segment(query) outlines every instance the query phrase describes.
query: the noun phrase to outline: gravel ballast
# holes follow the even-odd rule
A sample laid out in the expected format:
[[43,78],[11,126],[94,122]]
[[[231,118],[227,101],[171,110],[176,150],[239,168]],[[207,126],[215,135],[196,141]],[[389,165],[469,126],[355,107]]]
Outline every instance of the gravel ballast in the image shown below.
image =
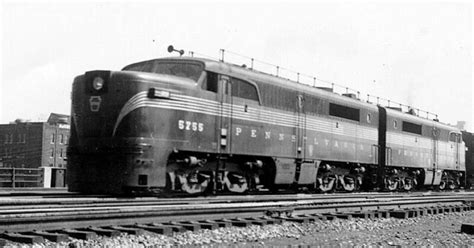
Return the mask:
[[224,228],[213,230],[203,230],[196,232],[175,233],[171,236],[165,236],[147,232],[143,235],[139,236],[123,234],[116,238],[99,237],[98,239],[88,241],[72,239],[67,243],[53,243],[48,241],[44,244],[28,245],[9,243],[6,247],[138,247],[181,246],[199,246],[216,247],[229,246],[240,247],[245,246],[249,247],[262,246],[302,246],[310,245],[346,247],[391,246],[411,247],[426,246],[445,247],[474,246],[474,236],[460,232],[462,223],[474,223],[474,211],[468,212],[439,214],[407,219],[384,218],[372,220],[364,219],[356,219],[346,220],[338,219],[331,221],[318,221],[307,224],[301,224],[286,222],[280,225],[254,226],[243,228],[238,227]]

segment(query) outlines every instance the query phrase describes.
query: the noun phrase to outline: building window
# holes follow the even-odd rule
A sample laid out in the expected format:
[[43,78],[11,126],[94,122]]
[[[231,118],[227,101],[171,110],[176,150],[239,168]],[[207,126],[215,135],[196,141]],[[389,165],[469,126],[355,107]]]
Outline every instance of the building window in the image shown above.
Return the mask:
[[68,144],[68,141],[69,137],[70,136],[66,135],[65,136],[64,144]]
[[51,143],[54,144],[55,142],[55,134],[52,134],[51,137]]
[[5,142],[3,143],[8,144],[12,144],[13,142],[13,134],[5,134]]
[[62,134],[60,134],[60,144],[63,144],[64,142],[64,135]]
[[367,123],[371,123],[371,114],[369,114],[371,113],[367,114]]
[[54,148],[51,148],[51,156],[49,157],[53,158],[54,156]]
[[26,143],[26,133],[22,135],[22,143]]
[[63,149],[61,147],[60,152],[60,156],[62,159],[63,155]]
[[394,129],[397,129],[398,128],[398,124],[396,120],[395,121],[394,119],[393,124]]

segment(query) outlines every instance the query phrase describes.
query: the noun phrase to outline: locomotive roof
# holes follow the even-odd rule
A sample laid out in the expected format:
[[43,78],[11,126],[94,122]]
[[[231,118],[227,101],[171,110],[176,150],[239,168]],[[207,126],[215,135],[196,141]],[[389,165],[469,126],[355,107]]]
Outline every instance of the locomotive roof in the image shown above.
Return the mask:
[[251,81],[256,81],[273,84],[284,88],[296,90],[304,92],[310,92],[315,95],[324,99],[331,99],[337,102],[350,102],[351,105],[355,105],[362,108],[374,109],[378,108],[376,106],[359,100],[337,94],[338,93],[332,93],[322,89],[301,83],[296,82],[292,80],[280,77],[256,70],[255,70],[237,65],[204,58],[192,57],[169,57],[162,60],[178,60],[199,61],[204,63],[206,70],[217,73],[248,80]]
[[407,113],[401,111],[388,108],[386,108],[387,112],[387,115],[407,121],[413,122],[414,123],[421,124],[426,126],[430,126],[438,128],[460,132],[456,127],[437,121],[436,121],[426,118],[421,117]]
[[[252,81],[257,81],[269,83],[288,89],[295,89],[304,92],[310,92],[315,95],[324,99],[330,99],[337,103],[345,103],[355,107],[364,108],[373,110],[377,109],[377,105],[373,103],[367,103],[367,102],[340,95],[338,93],[330,92],[305,84],[296,82],[292,80],[280,77],[234,64],[214,60],[205,58],[182,56],[184,57],[170,57],[162,58],[162,60],[177,60],[200,61],[205,65],[206,70],[234,77],[245,79]],[[408,120],[414,122],[429,126],[434,126],[449,129],[457,129],[456,127],[426,118],[414,115],[397,110],[387,108],[387,114],[404,120]]]

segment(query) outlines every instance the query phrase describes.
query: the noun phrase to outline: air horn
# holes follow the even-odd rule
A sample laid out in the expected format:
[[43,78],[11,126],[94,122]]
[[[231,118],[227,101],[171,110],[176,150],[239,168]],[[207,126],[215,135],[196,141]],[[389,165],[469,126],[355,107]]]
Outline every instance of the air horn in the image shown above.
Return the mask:
[[180,55],[181,57],[184,53],[184,50],[179,50],[173,49],[175,48],[171,45],[169,45],[167,50],[168,50],[169,53],[176,52],[178,52]]

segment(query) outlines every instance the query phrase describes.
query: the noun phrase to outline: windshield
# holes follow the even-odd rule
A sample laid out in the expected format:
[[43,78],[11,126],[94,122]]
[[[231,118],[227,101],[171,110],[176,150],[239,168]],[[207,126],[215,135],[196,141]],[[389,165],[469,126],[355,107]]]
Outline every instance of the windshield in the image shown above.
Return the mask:
[[170,75],[189,78],[197,82],[203,70],[203,65],[197,63],[193,63],[186,61],[169,61],[152,60],[148,61],[142,62],[126,66],[122,71],[132,71],[149,72],[153,73]]

